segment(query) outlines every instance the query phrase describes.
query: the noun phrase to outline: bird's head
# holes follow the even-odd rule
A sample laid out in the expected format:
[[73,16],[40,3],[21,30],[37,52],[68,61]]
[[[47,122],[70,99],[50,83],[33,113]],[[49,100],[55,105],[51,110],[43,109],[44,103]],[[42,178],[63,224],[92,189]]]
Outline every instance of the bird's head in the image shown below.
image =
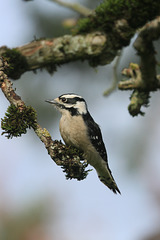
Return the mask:
[[87,109],[87,105],[84,99],[80,96],[73,93],[66,93],[68,94],[64,94],[52,100],[47,100],[45,101],[52,104],[63,114],[65,114],[67,110],[68,111],[69,111],[72,116],[76,115],[85,114],[86,114],[88,110]]

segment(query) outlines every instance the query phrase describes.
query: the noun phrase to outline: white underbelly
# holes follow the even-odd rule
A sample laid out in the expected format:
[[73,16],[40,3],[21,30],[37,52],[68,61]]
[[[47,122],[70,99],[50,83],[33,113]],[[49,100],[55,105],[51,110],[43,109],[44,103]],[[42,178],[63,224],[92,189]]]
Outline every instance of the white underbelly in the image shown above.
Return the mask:
[[83,119],[77,116],[73,116],[71,120],[69,117],[64,117],[62,116],[59,127],[60,127],[60,132],[62,137],[64,141],[67,145],[72,145],[82,150],[89,144],[89,138],[87,134],[87,130],[86,127],[83,122]]

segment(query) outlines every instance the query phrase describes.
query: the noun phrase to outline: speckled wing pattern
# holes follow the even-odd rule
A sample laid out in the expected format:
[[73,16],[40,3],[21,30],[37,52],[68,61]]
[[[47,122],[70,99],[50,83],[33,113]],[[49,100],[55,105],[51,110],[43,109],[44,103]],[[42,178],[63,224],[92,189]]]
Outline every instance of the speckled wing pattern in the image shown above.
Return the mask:
[[99,153],[103,160],[107,162],[107,155],[106,150],[102,137],[101,131],[97,123],[95,123],[93,119],[89,113],[88,113],[82,117],[84,118],[84,119],[88,126],[88,134],[92,143],[97,151]]

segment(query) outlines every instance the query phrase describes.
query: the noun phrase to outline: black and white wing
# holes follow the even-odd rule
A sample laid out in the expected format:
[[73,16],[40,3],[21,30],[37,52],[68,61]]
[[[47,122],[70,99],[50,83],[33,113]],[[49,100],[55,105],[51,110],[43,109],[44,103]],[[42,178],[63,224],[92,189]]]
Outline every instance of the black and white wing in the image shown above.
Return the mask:
[[100,156],[101,157],[97,160],[98,162],[98,164],[96,166],[96,170],[98,174],[99,179],[115,193],[118,192],[120,193],[120,191],[117,186],[115,181],[112,175],[112,173],[109,167],[108,162],[107,154],[105,146],[103,140],[102,136],[101,131],[97,123],[95,123],[95,122],[89,113],[89,111],[87,114],[83,115],[84,120],[87,125],[88,131],[88,135],[92,144]]

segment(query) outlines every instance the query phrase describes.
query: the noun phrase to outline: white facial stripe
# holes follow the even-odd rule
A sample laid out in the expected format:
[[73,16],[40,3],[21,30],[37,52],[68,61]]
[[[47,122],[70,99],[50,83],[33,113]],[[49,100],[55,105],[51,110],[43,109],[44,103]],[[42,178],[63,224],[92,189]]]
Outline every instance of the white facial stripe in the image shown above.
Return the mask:
[[[60,104],[61,105],[57,106],[57,110],[58,108],[60,112],[63,112],[67,110],[67,109],[76,115],[79,113],[80,114],[86,114],[87,112],[87,107],[86,103],[82,97],[78,95],[74,94],[70,93],[72,94],[64,94],[53,100]],[[73,109],[75,109],[75,113],[74,111]],[[68,98],[68,102],[67,100]],[[73,98],[73,102],[72,100]]]
[[79,113],[82,114],[86,114],[87,113],[86,104],[87,103],[78,101],[75,106],[78,110]]
[[82,98],[81,96],[74,94],[65,94],[60,96],[61,97],[69,98],[73,98],[77,97]]

